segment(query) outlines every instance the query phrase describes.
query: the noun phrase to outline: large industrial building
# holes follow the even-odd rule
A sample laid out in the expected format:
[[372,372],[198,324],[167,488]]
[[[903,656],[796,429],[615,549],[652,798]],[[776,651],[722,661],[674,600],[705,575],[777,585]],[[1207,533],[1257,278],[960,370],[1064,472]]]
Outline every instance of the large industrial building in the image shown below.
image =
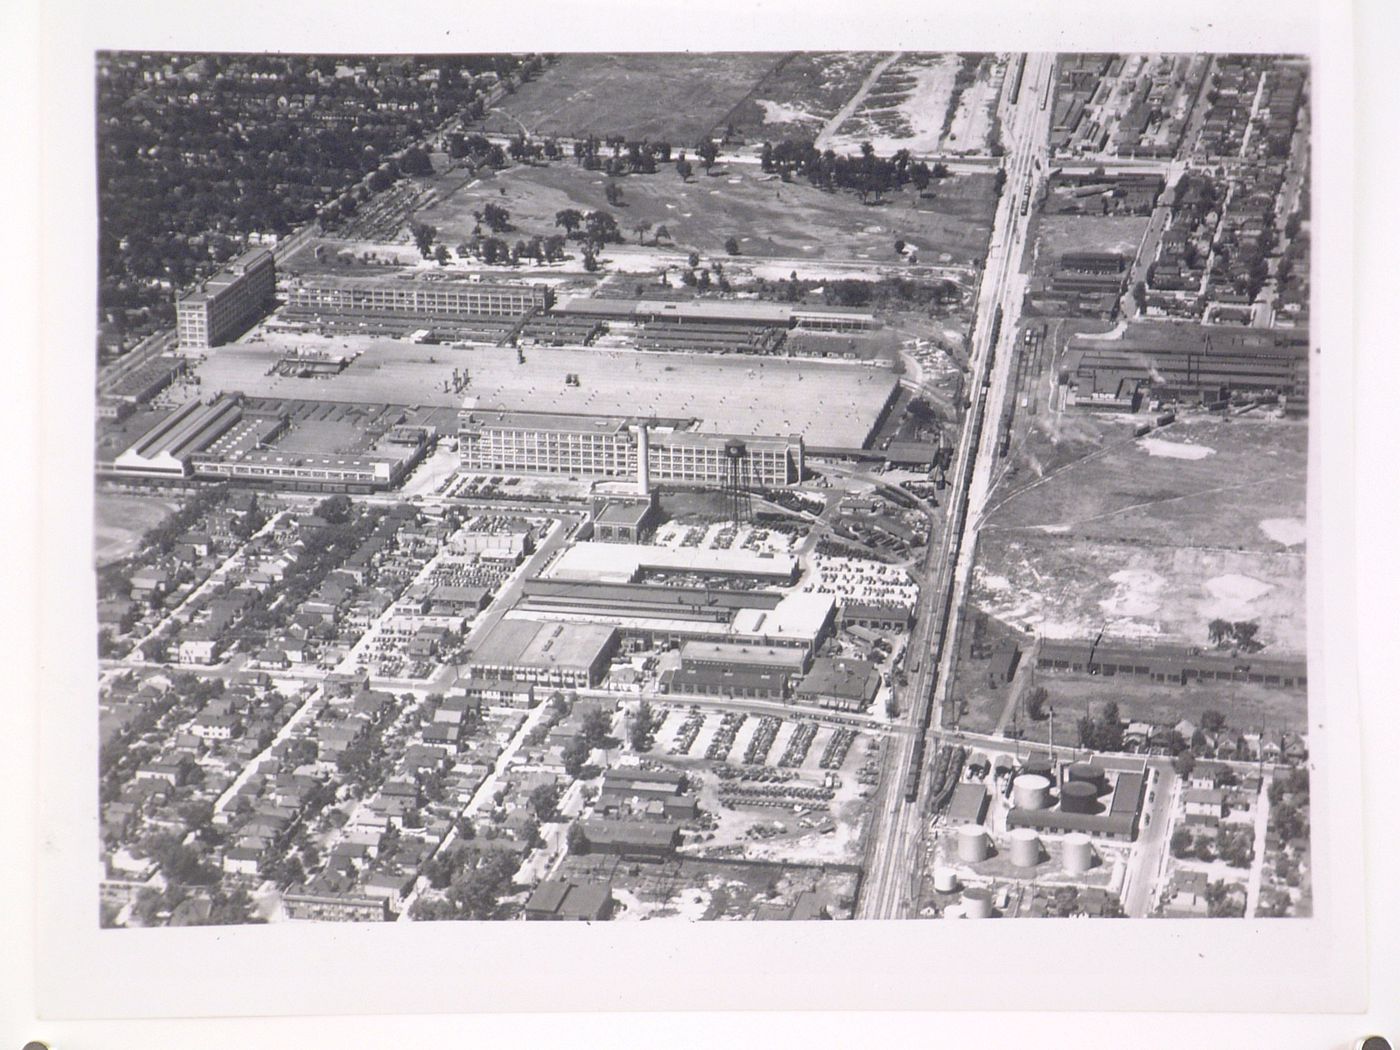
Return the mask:
[[275,291],[275,267],[273,254],[265,248],[254,248],[235,258],[222,272],[210,278],[199,288],[177,300],[177,330],[179,347],[193,349],[206,349],[218,346],[244,331],[270,309]]
[[1206,681],[1245,682],[1284,688],[1305,688],[1307,684],[1307,660],[1301,656],[1265,656],[1183,646],[1153,645],[1086,639],[1046,639],[1039,640],[1036,658],[1036,670],[1108,676],[1127,675],[1162,683],[1183,684]]
[[627,640],[643,645],[681,645],[692,640],[729,643],[743,646],[799,648],[810,656],[833,631],[835,616],[834,597],[816,593],[781,594],[773,591],[615,583],[576,580],[530,579],[522,583],[522,595],[512,615],[544,621],[591,623],[616,627]]
[[674,420],[651,421],[622,416],[584,415],[467,409],[462,413],[459,434],[462,469],[476,472],[599,478],[636,477],[639,449],[645,447],[652,481],[720,486],[730,477],[732,457],[741,454],[747,476],[756,487],[779,487],[799,482],[805,465],[802,436],[739,436],[697,432],[692,421]]
[[1088,408],[1136,409],[1144,396],[1214,403],[1238,393],[1279,395],[1291,405],[1306,406],[1308,393],[1309,345],[1307,329],[1253,329],[1148,322],[1132,324],[1116,339],[1078,335],[1070,341],[1067,354],[1072,389],[1070,404]]
[[604,676],[618,641],[617,630],[605,624],[574,623],[506,617],[497,622],[475,647],[470,660],[472,675],[479,679],[525,682],[539,685],[569,688],[588,688],[598,684]]
[[677,300],[573,297],[562,301],[553,312],[567,318],[585,318],[646,324],[669,323],[678,325],[713,326],[749,326],[818,331],[857,332],[877,329],[881,324],[871,313],[831,307],[785,304],[764,301],[731,299]]
[[518,317],[550,307],[550,291],[546,286],[521,283],[407,279],[384,279],[320,275],[302,277],[287,288],[287,310],[301,313],[358,314],[411,318],[429,321],[436,318],[459,319],[478,316],[497,317]]
[[282,405],[292,406],[299,416],[306,413],[306,403],[289,402],[270,405],[223,393],[208,402],[195,398],[160,418],[110,462],[97,463],[98,474],[119,478],[174,482],[192,479],[241,481],[249,484],[319,492],[367,492],[396,487],[427,452],[427,435],[423,428],[397,427],[359,453],[311,451],[279,444],[293,428],[292,413]]

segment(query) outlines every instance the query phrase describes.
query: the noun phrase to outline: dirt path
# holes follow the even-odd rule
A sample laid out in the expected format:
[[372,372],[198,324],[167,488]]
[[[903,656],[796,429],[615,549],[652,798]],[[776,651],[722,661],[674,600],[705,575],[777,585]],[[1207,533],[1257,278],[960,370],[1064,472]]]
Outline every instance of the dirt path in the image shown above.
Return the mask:
[[821,131],[814,142],[814,148],[821,152],[827,148],[830,140],[838,132],[840,128],[856,111],[874,85],[887,69],[902,56],[902,52],[894,52],[883,59],[873,68],[852,97],[833,117]]

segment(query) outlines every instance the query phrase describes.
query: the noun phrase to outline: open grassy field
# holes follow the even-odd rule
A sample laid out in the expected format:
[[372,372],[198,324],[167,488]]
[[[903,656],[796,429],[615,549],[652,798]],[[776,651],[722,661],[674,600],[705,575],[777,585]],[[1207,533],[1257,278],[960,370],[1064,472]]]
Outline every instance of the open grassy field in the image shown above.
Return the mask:
[[178,509],[178,501],[143,495],[131,495],[98,490],[95,500],[95,517],[94,550],[95,562],[99,567],[124,558],[135,551],[143,534],[163,521]]
[[630,54],[575,53],[560,56],[545,72],[507,97],[486,117],[486,129],[511,134],[525,127],[532,136],[622,135],[628,138],[667,141],[689,147],[717,127],[722,131],[731,110],[782,60],[782,53],[652,53]]
[[1036,416],[1031,438],[1014,455],[1015,474],[1006,474],[993,492],[987,511],[990,532],[1011,529],[1051,535],[1072,533],[1079,538],[1170,546],[1197,546],[1266,553],[1300,552],[1303,545],[1277,542],[1262,523],[1303,518],[1306,486],[1307,432],[1305,423],[1190,416],[1137,440],[1132,434],[1133,418],[1062,414]]
[[1140,439],[1133,438],[1129,421],[1064,416],[1055,442],[1048,433],[1049,418],[1037,417],[1036,439],[1017,451],[1017,470],[994,491],[978,547],[972,599],[1018,627],[1054,636],[1085,636],[1104,630],[1110,635],[1204,643],[1210,619],[1259,620],[1261,641],[1274,651],[1305,651],[1305,427],[1296,423],[1225,421],[1214,417],[1185,420]]
[[1048,271],[1062,253],[1080,251],[1111,252],[1122,255],[1130,261],[1135,258],[1139,246],[1150,222],[1150,217],[1123,217],[1055,215],[1042,217],[1038,225],[1039,245],[1037,255],[1037,270]]
[[882,57],[880,52],[796,52],[785,56],[766,78],[729,114],[729,120],[743,137],[751,141],[779,141],[783,139],[815,139],[821,130],[855,94],[865,78]]
[[[704,431],[746,434],[802,434],[809,445],[855,447],[862,445],[898,380],[890,369],[807,360],[584,349],[526,350],[522,365],[513,350],[493,348],[457,349],[362,337],[285,336],[268,333],[262,342],[226,346],[210,356],[196,368],[206,391],[241,391],[249,396],[384,404],[460,406],[592,414],[649,414],[702,419]],[[363,351],[341,374],[328,378],[298,378],[267,374],[270,365],[291,345]],[[471,383],[462,395],[442,390],[455,369],[469,370]],[[564,382],[569,373],[580,377],[577,387]]]
[[[637,244],[637,225],[649,223],[648,245],[663,225],[675,247],[722,254],[727,238],[737,238],[742,256],[896,262],[892,244],[898,237],[918,251],[921,263],[968,263],[984,258],[995,205],[991,174],[968,174],[940,180],[931,187],[932,198],[922,198],[911,188],[889,195],[882,204],[864,205],[856,194],[823,192],[802,181],[783,183],[764,175],[754,166],[716,167],[710,177],[701,170],[687,183],[668,167],[653,175],[614,179],[567,162],[538,167],[517,166],[490,177],[467,183],[459,172],[438,177],[440,201],[417,214],[416,218],[438,228],[440,240],[452,246],[470,237],[476,221],[473,215],[489,201],[507,209],[516,228],[508,237],[556,234],[555,215],[563,209],[608,210],[614,214],[625,236]],[[623,191],[622,207],[608,206],[604,192],[610,180]]]

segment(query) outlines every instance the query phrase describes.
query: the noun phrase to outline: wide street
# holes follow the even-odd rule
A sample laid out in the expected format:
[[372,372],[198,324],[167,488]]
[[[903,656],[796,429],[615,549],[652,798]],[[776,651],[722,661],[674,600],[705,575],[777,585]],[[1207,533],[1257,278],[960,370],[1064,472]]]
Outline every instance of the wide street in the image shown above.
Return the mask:
[[[938,551],[921,580],[921,607],[910,651],[935,655],[921,662],[912,680],[904,720],[919,727],[925,704],[932,703],[937,714],[946,702],[956,638],[956,610],[969,577],[970,561],[958,554],[975,549],[975,525],[971,537],[960,530],[964,505],[970,523],[985,502],[996,445],[1000,403],[1005,397],[1012,353],[994,354],[994,335],[1014,333],[1026,284],[1019,268],[1025,252],[1029,215],[1021,215],[1022,200],[1047,170],[1050,107],[1040,108],[1054,67],[1051,55],[1027,55],[1022,89],[1015,103],[1002,100],[1000,117],[1006,149],[1005,178],[979,292],[968,389],[973,403],[966,416],[950,488],[945,530]],[[920,802],[905,801],[905,783],[915,754],[918,732],[897,738],[888,755],[869,830],[865,874],[856,915],[863,918],[895,918],[910,915],[917,906],[917,855],[924,828]],[[930,731],[924,758],[933,756],[940,740]],[[936,627],[947,617],[941,646],[935,651]],[[987,383],[985,409],[975,399]]]

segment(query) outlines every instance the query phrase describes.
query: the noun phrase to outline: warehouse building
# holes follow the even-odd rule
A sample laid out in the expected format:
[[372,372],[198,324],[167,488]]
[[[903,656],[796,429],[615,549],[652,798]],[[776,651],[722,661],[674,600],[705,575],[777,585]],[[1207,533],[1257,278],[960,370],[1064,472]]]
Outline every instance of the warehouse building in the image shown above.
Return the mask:
[[547,569],[549,579],[617,583],[632,583],[650,575],[681,574],[717,579],[745,580],[787,586],[795,582],[799,568],[798,560],[791,555],[757,553],[741,549],[673,548],[656,545],[617,543],[583,542],[569,547]]
[[1158,682],[1183,685],[1191,682],[1220,681],[1248,682],[1283,688],[1305,688],[1307,684],[1306,657],[1262,656],[1180,646],[1134,644],[1122,641],[1102,642],[1084,639],[1060,639],[1042,638],[1039,643],[1035,666],[1042,671],[1110,676],[1129,675]]
[[817,331],[856,332],[878,329],[881,323],[868,312],[829,307],[778,303],[747,299],[713,299],[675,300],[572,297],[561,302],[553,312],[568,318],[588,318],[652,325],[658,324],[771,327]]
[[637,860],[661,860],[673,855],[680,842],[680,826],[670,822],[626,821],[595,818],[581,820],[579,825],[590,852],[617,856]]
[[694,640],[763,647],[792,647],[813,654],[834,630],[835,604],[833,596],[816,593],[783,594],[753,590],[533,579],[522,583],[522,596],[511,615],[543,621],[604,624],[615,627],[629,644],[645,647],[678,646]]
[[430,320],[437,319],[455,320],[476,317],[519,317],[549,308],[552,294],[547,286],[530,284],[394,278],[388,279],[319,275],[299,278],[287,289],[287,310],[294,313],[315,314],[354,314]]
[[249,250],[229,263],[222,272],[210,278],[199,288],[178,299],[176,306],[178,344],[181,348],[206,349],[221,345],[242,332],[267,313],[273,304],[276,283],[274,257],[269,250],[260,247]]
[[[468,409],[462,413],[458,434],[464,471],[599,478],[630,478],[638,474],[639,447],[646,457],[651,481],[719,485],[728,478],[731,467],[727,446],[734,435],[697,432],[694,420],[643,421],[627,417]],[[781,487],[800,481],[805,464],[802,436],[741,436],[751,483],[759,487]],[[645,430],[649,440],[641,441]]]
[[563,879],[545,879],[534,891],[525,904],[524,913],[526,921],[604,921],[612,917],[614,903],[609,882],[587,882]]
[[472,676],[476,678],[521,682],[565,688],[587,688],[597,685],[604,677],[618,642],[618,630],[608,625],[535,620],[506,617],[497,622],[475,647],[469,662]]
[[1135,407],[1143,392],[1155,397],[1215,403],[1237,393],[1277,395],[1305,407],[1308,398],[1309,344],[1307,329],[1259,329],[1146,322],[1130,324],[1120,338],[1109,340],[1081,335],[1072,338],[1066,356],[1073,389],[1069,403],[1081,407]]
[[870,661],[844,657],[818,658],[796,689],[795,699],[799,702],[813,704],[826,708],[850,711],[864,710],[874,702],[879,690],[881,678],[878,666]]

